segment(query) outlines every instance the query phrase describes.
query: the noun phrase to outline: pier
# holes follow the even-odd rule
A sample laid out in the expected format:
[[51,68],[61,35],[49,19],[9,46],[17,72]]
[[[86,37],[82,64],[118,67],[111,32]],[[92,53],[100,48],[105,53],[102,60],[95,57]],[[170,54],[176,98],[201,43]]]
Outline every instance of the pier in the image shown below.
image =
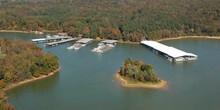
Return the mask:
[[38,43],[47,42],[59,41],[62,40],[69,39],[69,37],[56,37],[54,38],[42,38],[36,39],[32,39],[32,42]]
[[155,52],[155,53],[160,54],[166,57],[167,60],[176,62],[183,61],[197,60],[197,55],[190,53],[185,52],[176,48],[165,45],[154,41],[143,41],[140,43],[146,46]]
[[47,43],[46,42],[45,46],[53,46],[64,43],[69,42],[76,40],[75,38],[69,38],[71,39],[67,39],[55,42]]

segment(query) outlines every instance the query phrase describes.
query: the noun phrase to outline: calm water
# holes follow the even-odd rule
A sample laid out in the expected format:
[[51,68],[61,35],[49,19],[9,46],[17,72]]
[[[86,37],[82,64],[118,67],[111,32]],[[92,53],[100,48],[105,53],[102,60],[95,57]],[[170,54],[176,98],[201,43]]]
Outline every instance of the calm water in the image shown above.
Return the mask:
[[[54,47],[44,47],[43,44],[37,44],[44,49],[45,52],[50,51],[59,57],[61,69],[56,75],[45,79],[21,86],[7,92],[9,98],[8,102],[12,103],[17,110],[59,110],[63,109],[80,110],[220,110],[220,79],[220,40],[204,39],[184,39],[180,40],[164,41],[162,43],[179,48],[185,51],[197,54],[199,57],[198,61],[185,63],[172,63],[168,61],[163,57],[155,54],[144,46],[131,44],[119,44],[112,50],[101,55],[89,52],[92,48],[96,47],[98,42],[94,42],[85,47],[77,51],[71,50],[65,49],[74,42],[64,44]],[[122,88],[119,84],[113,77],[115,73],[120,67],[122,62],[129,57],[135,59],[139,59],[152,64],[159,77],[160,77],[168,81],[168,88],[163,90],[138,89],[136,88]],[[45,35],[26,34],[16,33],[0,33],[0,37],[4,37],[7,36],[12,39],[20,39],[24,41],[30,41],[31,38],[35,38],[45,36]]]

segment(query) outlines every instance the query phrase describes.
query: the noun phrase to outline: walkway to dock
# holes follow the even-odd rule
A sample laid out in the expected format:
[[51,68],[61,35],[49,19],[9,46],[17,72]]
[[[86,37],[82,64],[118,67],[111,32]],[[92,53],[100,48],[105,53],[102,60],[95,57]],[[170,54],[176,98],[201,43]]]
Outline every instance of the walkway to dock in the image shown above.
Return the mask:
[[73,41],[77,39],[75,38],[70,38],[72,39],[68,39],[55,42],[50,43],[46,43],[45,46],[53,46],[67,42]]
[[173,61],[182,61],[193,60],[197,60],[197,55],[190,53],[185,52],[176,48],[165,45],[154,41],[143,41],[141,42],[144,46],[145,45],[150,48],[155,52],[165,56],[168,60]]
[[59,37],[55,38],[42,38],[36,39],[32,39],[32,42],[37,42],[35,43],[42,42],[49,42],[61,40],[68,39],[70,37]]

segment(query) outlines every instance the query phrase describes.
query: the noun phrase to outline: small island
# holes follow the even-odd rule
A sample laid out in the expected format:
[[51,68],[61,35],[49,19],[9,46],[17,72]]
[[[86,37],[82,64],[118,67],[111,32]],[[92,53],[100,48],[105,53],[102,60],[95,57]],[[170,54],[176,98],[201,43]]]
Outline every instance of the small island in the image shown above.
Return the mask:
[[120,82],[121,86],[125,87],[140,88],[146,88],[157,89],[166,88],[167,84],[168,84],[167,81],[163,80],[159,78],[158,77],[153,69],[152,65],[150,64],[143,63],[142,61],[138,60],[133,61],[131,60],[133,59],[129,58],[127,59],[126,59],[119,71],[115,74],[115,78]]

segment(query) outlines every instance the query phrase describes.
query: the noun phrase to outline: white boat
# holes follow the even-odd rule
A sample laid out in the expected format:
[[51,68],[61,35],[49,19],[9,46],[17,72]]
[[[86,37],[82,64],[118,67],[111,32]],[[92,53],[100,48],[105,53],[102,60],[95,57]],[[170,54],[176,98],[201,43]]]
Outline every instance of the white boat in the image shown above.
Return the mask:
[[72,46],[66,48],[69,49],[69,50],[75,48]]
[[62,36],[59,35],[53,35],[54,38],[58,38]]
[[186,59],[182,57],[178,57],[180,58],[175,58],[174,61],[176,62],[185,61]]
[[85,47],[87,44],[81,44],[81,46]]
[[101,42],[102,43],[98,43],[98,46],[103,46],[105,44]]
[[67,48],[68,49],[73,49],[77,50],[81,48],[83,46],[79,43],[75,43],[75,44]]
[[52,36],[48,34],[47,33],[46,38],[52,38]]

